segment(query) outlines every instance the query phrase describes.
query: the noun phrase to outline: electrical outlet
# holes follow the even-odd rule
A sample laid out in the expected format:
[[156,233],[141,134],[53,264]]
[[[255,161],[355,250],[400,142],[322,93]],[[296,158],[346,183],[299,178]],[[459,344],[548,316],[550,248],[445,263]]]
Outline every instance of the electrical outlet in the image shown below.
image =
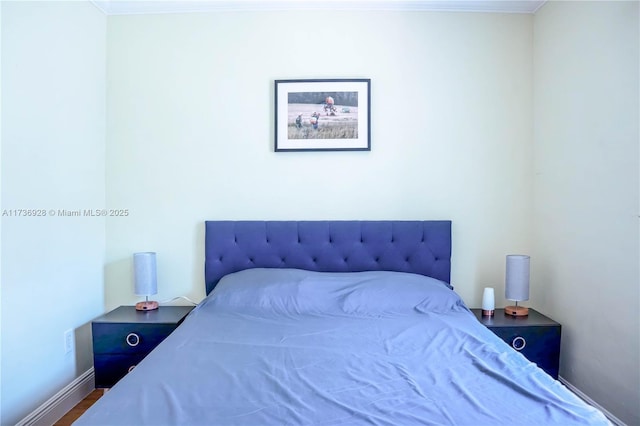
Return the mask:
[[73,351],[74,343],[74,336],[73,329],[70,329],[64,332],[64,342],[65,354],[71,353]]

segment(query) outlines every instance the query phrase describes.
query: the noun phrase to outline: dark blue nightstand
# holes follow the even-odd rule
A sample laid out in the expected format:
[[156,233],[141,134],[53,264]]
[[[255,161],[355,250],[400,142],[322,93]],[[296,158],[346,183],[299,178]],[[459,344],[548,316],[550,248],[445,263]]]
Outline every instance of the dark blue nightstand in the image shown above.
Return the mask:
[[533,362],[555,379],[558,379],[561,336],[561,325],[533,309],[529,308],[529,315],[525,317],[513,317],[505,314],[503,309],[496,309],[494,317],[483,317],[480,309],[471,309],[479,321],[512,347],[520,352],[528,359]]
[[95,382],[95,388],[110,388],[132,369],[176,328],[193,308],[192,306],[162,306],[152,311],[136,311],[135,306],[121,306],[93,320],[92,324]]

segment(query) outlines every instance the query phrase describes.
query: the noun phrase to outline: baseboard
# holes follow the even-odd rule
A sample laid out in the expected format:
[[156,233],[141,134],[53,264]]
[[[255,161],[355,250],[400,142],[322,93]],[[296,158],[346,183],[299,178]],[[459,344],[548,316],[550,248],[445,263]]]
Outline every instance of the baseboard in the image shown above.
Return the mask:
[[562,384],[587,403],[601,411],[614,425],[619,426],[627,426],[626,424],[600,405],[569,382],[561,376],[558,379]]
[[16,426],[45,425],[52,425],[56,422],[94,390],[94,386],[95,380],[93,367],[92,367],[69,384],[18,423]]

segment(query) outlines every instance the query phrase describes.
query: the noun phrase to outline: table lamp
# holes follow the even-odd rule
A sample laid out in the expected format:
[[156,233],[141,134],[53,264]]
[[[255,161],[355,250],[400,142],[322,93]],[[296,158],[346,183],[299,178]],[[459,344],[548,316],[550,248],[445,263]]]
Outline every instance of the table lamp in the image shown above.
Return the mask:
[[157,293],[157,281],[156,256],[156,252],[142,252],[133,254],[134,264],[135,294],[139,296],[145,296],[145,302],[136,303],[135,308],[139,311],[148,311],[158,309],[158,301],[149,301],[148,297]]
[[517,305],[519,301],[525,301],[529,299],[529,285],[530,263],[530,257],[526,255],[507,255],[506,260],[505,298],[516,302],[514,306],[505,306],[505,314],[518,317],[528,315],[528,308]]

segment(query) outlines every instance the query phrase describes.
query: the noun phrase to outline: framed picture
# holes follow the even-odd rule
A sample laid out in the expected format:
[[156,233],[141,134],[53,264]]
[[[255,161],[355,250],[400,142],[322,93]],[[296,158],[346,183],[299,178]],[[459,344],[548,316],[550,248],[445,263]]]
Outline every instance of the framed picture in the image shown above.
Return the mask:
[[327,79],[323,80],[275,80],[275,151],[371,151],[370,128],[370,79]]

